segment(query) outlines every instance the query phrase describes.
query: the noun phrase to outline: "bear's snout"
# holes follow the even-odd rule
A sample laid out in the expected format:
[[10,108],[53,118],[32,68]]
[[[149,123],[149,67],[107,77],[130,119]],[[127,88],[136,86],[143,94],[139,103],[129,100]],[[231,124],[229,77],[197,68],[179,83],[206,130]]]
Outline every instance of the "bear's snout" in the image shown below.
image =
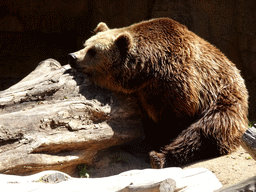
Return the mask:
[[68,56],[68,61],[71,66],[77,65],[76,64],[77,58],[75,54],[73,53],[69,53]]

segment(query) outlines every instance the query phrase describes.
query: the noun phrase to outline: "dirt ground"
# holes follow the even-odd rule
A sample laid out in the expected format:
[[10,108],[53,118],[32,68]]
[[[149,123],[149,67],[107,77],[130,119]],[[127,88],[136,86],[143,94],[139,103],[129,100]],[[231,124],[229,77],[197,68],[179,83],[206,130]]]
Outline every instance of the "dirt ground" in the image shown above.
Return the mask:
[[[228,155],[212,159],[199,162],[183,167],[185,169],[203,167],[213,172],[218,179],[222,183],[223,187],[238,183],[256,175],[256,162],[241,146],[238,150]],[[135,156],[130,154],[123,150],[114,148],[115,149],[101,153],[98,157],[96,165],[94,167],[88,168],[88,172],[91,178],[105,177],[118,174],[125,171],[135,169],[141,169],[150,168],[150,165],[145,160],[145,155],[141,154]]]
[[239,182],[247,179],[256,175],[256,162],[241,146],[238,150],[228,155],[200,162],[184,167],[184,169],[199,167],[203,167],[208,169],[208,170],[212,171],[222,184],[223,186],[227,186],[238,183]]

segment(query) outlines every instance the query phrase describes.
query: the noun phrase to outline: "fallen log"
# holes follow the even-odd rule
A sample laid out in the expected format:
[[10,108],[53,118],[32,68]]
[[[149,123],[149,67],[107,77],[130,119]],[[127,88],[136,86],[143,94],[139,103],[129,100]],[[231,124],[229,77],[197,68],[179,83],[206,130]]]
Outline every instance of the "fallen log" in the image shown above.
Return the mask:
[[69,65],[62,66],[55,60],[49,59],[40,63],[37,68],[20,82],[6,90],[0,92],[0,173],[24,175],[31,174],[46,170],[58,170],[73,175],[77,165],[82,163],[91,164],[95,155],[101,150],[111,146],[118,145],[142,136],[141,114],[137,107],[135,98],[119,95],[115,95],[109,91],[97,87],[90,83],[87,78],[83,74],[73,71]]
[[244,181],[238,183],[230,186],[219,189],[213,192],[252,192],[256,191],[256,176],[253,177],[249,178]]
[[247,129],[245,133],[243,135],[241,140],[241,144],[244,149],[252,156],[255,161],[256,159],[256,130],[255,125]]
[[149,191],[156,192],[175,192],[173,191],[191,192],[198,191],[211,192],[222,187],[221,184],[212,172],[204,168],[196,168],[184,170],[180,168],[173,168],[158,169],[131,170],[117,175],[107,177],[89,179],[91,178],[83,178],[81,179],[73,178],[63,173],[54,171],[47,171],[29,176],[13,176],[0,174],[1,187],[8,187],[8,190],[13,191],[17,190],[22,192],[29,191],[55,191],[55,190],[72,192],[74,191],[78,192],[87,191],[122,192],[130,192],[134,191],[141,192]]
[[[251,156],[255,161],[256,159],[256,130],[255,125],[246,130],[241,139],[241,145]],[[246,180],[230,186],[217,190],[215,191],[218,192],[236,192],[255,191],[256,189],[256,176],[253,177]]]

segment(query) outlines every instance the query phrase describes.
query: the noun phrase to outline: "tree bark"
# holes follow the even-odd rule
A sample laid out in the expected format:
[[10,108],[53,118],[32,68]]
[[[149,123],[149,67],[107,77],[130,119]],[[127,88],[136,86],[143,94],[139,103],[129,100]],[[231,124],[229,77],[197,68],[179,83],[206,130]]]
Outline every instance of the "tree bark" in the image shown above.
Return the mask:
[[256,191],[256,176],[249,178],[244,181],[242,181],[236,184],[226,187],[219,189],[213,192],[247,192]]
[[61,172],[53,171],[45,171],[29,176],[16,176],[0,174],[1,187],[5,187],[10,191],[34,191],[38,192],[47,191],[57,191],[80,192],[88,191],[121,192],[172,192],[176,191],[189,192],[194,191],[198,192],[213,191],[222,187],[222,185],[213,173],[204,168],[183,169],[172,167],[173,168],[157,169],[152,169],[132,170],[108,177],[98,178],[73,178],[68,175]]
[[15,85],[4,91],[0,92],[0,173],[16,174],[23,175],[30,174],[45,170],[58,170],[73,175],[77,165],[82,163],[91,164],[97,152],[108,147],[121,144],[142,136],[141,112],[138,109],[136,99],[131,96],[125,96],[116,94],[93,85],[83,74],[73,71],[69,65],[62,66],[55,60],[49,59],[40,63],[36,69],[21,81]]
[[247,129],[247,130],[243,135],[241,140],[241,144],[244,149],[252,156],[255,161],[256,159],[256,130],[255,125],[251,127]]

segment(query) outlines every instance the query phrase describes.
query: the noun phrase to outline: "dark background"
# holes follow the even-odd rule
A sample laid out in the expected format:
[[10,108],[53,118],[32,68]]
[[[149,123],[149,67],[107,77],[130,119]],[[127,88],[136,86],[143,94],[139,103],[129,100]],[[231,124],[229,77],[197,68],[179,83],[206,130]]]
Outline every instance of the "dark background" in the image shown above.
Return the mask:
[[174,19],[185,25],[191,30],[216,46],[227,55],[230,60],[234,62],[241,71],[250,94],[250,120],[256,120],[256,115],[255,111],[256,107],[256,83],[254,79],[256,72],[256,0],[144,0],[68,0],[1,0],[0,6],[0,90],[4,90],[21,79],[33,70],[40,61],[49,58],[57,59],[62,65],[67,64],[67,53],[76,51],[81,48],[84,41],[93,34],[90,32],[95,28],[100,21],[106,22],[110,28],[122,27],[151,18],[164,17],[169,17]]

